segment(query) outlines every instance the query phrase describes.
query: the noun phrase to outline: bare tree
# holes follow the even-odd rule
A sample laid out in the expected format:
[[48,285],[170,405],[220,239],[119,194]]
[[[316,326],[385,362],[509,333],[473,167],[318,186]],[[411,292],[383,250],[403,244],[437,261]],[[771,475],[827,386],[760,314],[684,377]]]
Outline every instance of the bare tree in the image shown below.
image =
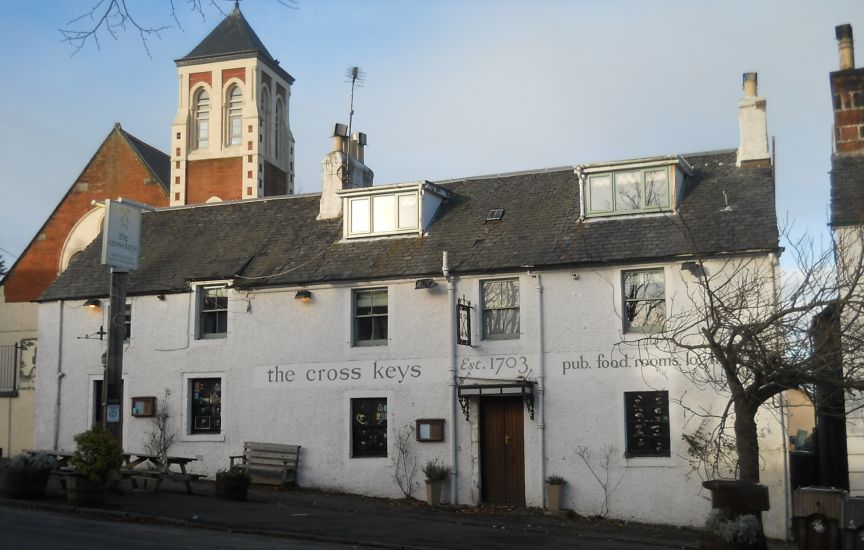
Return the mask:
[[[775,405],[781,392],[794,388],[864,389],[864,329],[860,318],[864,304],[860,287],[864,271],[861,231],[848,230],[837,235],[829,247],[819,249],[807,236],[792,242],[785,252],[794,258],[799,270],[782,281],[772,260],[765,255],[727,259],[698,258],[681,270],[686,296],[670,296],[669,316],[652,325],[650,331],[625,339],[621,346],[637,346],[640,356],[661,353],[688,357],[674,362],[680,373],[698,388],[728,397],[722,412],[688,407],[683,397],[678,401],[692,413],[713,419],[713,429],[706,429],[704,424],[688,439],[691,457],[713,464],[703,472],[717,474],[732,448],[735,473],[740,480],[759,482],[760,474],[756,416],[761,407]],[[842,351],[812,353],[814,318],[842,319]],[[652,305],[649,297],[624,310],[637,319],[640,311]],[[654,317],[658,312],[652,307],[649,315],[642,311],[641,318]],[[843,366],[837,364],[842,352]],[[637,291],[629,299],[638,300]]]
[[604,499],[601,505],[599,515],[604,518],[608,516],[610,510],[609,505],[611,495],[616,490],[623,480],[624,474],[623,470],[617,481],[613,483],[610,477],[612,466],[611,462],[612,458],[616,453],[615,446],[604,446],[598,467],[600,473],[592,466],[591,459],[591,451],[586,447],[577,445],[575,455],[580,458],[588,470],[603,490],[604,495]]
[[409,424],[404,426],[397,432],[395,445],[396,451],[396,458],[393,476],[398,486],[406,498],[411,498],[414,489],[416,485],[415,477],[417,469],[417,460],[411,451],[411,447],[410,443],[414,434],[414,427]]
[[[150,56],[149,41],[152,37],[161,38],[163,32],[176,28],[183,32],[183,27],[176,8],[176,0],[168,0],[170,24],[154,24],[144,23],[140,13],[129,7],[127,0],[98,0],[90,10],[68,22],[65,28],[58,29],[62,37],[62,41],[68,43],[73,49],[73,55],[82,49],[91,41],[101,50],[100,36],[108,36],[117,41],[118,35],[129,31],[137,33],[148,56]],[[191,12],[206,20],[207,13],[214,12],[224,17],[226,13],[223,8],[229,0],[182,0]],[[297,0],[276,0],[279,4],[292,9],[297,9]]]

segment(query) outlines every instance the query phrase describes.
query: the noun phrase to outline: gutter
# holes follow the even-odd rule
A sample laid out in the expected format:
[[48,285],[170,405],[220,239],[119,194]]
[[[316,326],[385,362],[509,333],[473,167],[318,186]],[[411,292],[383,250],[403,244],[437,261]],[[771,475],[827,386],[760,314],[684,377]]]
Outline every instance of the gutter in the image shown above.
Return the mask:
[[458,390],[457,383],[456,333],[457,329],[456,300],[456,290],[455,277],[450,274],[447,251],[442,252],[442,273],[447,282],[449,308],[449,334],[448,338],[449,356],[448,383],[450,388],[449,397],[450,421],[450,431],[449,444],[451,471],[450,486],[450,502],[452,506],[458,504],[457,482],[458,478],[457,455],[457,394]]
[[60,426],[61,398],[62,380],[65,375],[62,369],[63,345],[63,331],[64,309],[64,301],[59,301],[59,318],[57,352],[57,366],[56,370],[57,386],[57,391],[55,403],[54,420],[53,450],[58,450]]
[[537,304],[537,342],[538,364],[537,384],[538,388],[537,413],[539,447],[539,467],[541,494],[541,506],[546,508],[546,493],[545,489],[546,467],[545,422],[545,359],[543,309],[543,290],[541,277],[540,273],[532,272],[530,267],[526,273],[536,280]]

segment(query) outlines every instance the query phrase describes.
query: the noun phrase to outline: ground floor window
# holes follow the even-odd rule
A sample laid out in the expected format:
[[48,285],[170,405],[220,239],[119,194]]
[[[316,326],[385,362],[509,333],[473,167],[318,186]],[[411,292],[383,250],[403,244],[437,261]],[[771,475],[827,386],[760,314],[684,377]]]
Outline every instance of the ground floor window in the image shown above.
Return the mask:
[[351,400],[352,430],[352,457],[387,457],[387,398],[359,398]]
[[649,391],[647,392],[625,392],[626,433],[626,454],[627,458],[636,457],[670,457],[670,441],[669,418],[668,391]]
[[196,378],[189,380],[190,387],[191,425],[190,434],[221,434],[221,378]]

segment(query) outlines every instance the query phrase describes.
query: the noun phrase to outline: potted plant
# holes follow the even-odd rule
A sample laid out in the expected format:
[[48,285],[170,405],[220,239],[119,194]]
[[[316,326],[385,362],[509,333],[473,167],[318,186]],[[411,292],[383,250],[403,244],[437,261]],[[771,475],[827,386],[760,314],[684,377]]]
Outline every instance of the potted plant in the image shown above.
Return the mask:
[[246,500],[251,478],[245,470],[238,468],[229,468],[231,469],[218,471],[215,476],[216,496],[231,500],[242,501]]
[[753,514],[744,514],[738,515],[726,508],[714,508],[710,512],[706,522],[706,531],[710,538],[703,538],[700,542],[700,548],[708,548],[720,550],[761,550],[766,548],[762,527],[758,518]]
[[40,498],[44,496],[51,471],[56,467],[56,461],[53,457],[43,453],[35,453],[31,454],[23,453],[17,455],[10,460],[4,474],[4,496],[9,498],[26,499]]
[[566,481],[559,475],[553,474],[546,477],[546,483],[547,507],[550,513],[558,513],[560,509],[560,504],[561,494]]
[[437,459],[433,459],[426,462],[422,469],[426,479],[426,500],[428,504],[434,506],[440,503],[441,492],[444,480],[448,478],[451,472],[451,467],[445,465]]
[[74,437],[77,447],[70,461],[74,471],[67,475],[66,482],[67,503],[79,506],[98,506],[104,502],[108,483],[118,472],[122,463],[122,451],[116,438],[109,432],[97,426],[89,430],[78,434]]

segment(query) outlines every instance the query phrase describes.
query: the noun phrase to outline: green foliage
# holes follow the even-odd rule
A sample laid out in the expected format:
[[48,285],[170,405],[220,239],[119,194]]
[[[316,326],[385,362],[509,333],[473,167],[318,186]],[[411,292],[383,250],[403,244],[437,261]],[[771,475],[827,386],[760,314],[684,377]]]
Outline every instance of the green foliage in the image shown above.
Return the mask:
[[246,470],[237,467],[224,470],[219,470],[216,474],[217,481],[250,481],[251,479]]
[[426,462],[422,469],[427,481],[441,481],[447,479],[451,472],[451,467],[443,464],[440,460],[434,459]]
[[561,476],[556,474],[552,474],[546,477],[546,483],[550,485],[562,485],[566,484],[566,480]]
[[724,508],[716,508],[710,512],[706,522],[706,530],[720,538],[727,543],[732,544],[750,545],[759,542],[762,536],[762,528],[757,518],[750,514],[741,515],[736,517],[728,510]]
[[109,432],[98,426],[94,426],[91,430],[80,433],[74,437],[77,447],[70,462],[77,472],[95,482],[105,482],[116,472],[120,469],[122,462],[122,451],[116,438]]
[[44,453],[36,453],[30,454],[26,453],[22,453],[15,456],[9,461],[8,468],[10,473],[19,474],[47,474],[57,466],[55,458]]

